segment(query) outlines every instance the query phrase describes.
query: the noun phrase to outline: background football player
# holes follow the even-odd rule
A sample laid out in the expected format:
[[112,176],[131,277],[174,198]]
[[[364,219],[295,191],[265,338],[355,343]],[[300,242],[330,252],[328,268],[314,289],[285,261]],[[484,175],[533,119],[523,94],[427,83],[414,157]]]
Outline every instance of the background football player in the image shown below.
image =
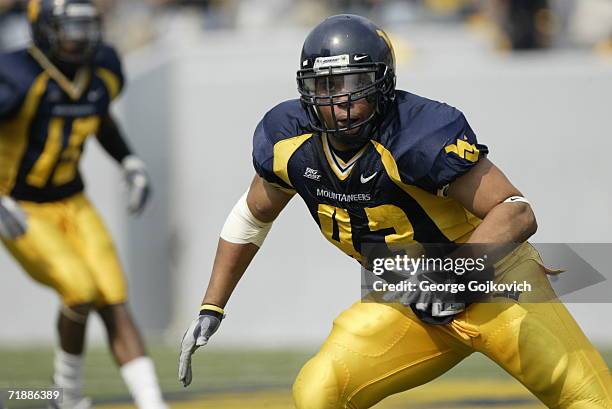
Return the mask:
[[107,330],[110,347],[124,379],[138,407],[150,409],[166,407],[161,395],[152,361],[146,357],[142,340],[126,307],[127,293],[125,279],[112,241],[102,221],[83,192],[84,186],[79,170],[79,162],[87,136],[95,134],[103,147],[122,167],[129,189],[129,211],[137,214],[143,210],[149,193],[149,182],[144,163],[132,153],[109,111],[109,105],[119,94],[124,84],[120,61],[114,49],[102,43],[100,14],[90,0],[30,0],[27,10],[33,37],[33,46],[0,56],[0,235],[5,246],[33,279],[56,290],[64,303],[57,323],[60,342],[55,356],[53,382],[64,390],[63,400],[52,405],[64,408],[88,408],[92,402],[81,395],[84,338],[88,315],[93,308],[98,312]]
[[523,243],[496,265],[496,276],[510,282],[528,277],[536,290],[522,293],[517,301],[498,303],[476,303],[448,310],[436,310],[431,303],[356,303],[336,319],[330,335],[316,355],[302,369],[292,389],[297,409],[369,408],[386,396],[418,386],[444,373],[474,351],[483,352],[522,383],[550,408],[612,408],[612,384],[608,368],[562,304],[534,302],[556,298],[538,254],[526,241],[538,228],[530,204],[486,155],[488,147],[479,144],[463,113],[451,106],[395,89],[393,49],[387,35],[370,21],[352,14],[327,18],[310,33],[304,42],[297,79],[301,99],[283,102],[268,112],[256,128],[253,143],[253,160],[256,173],[249,190],[236,204],[223,227],[209,284],[198,316],[183,336],[178,378],[186,387],[192,380],[191,356],[198,347],[205,345],[220,325],[228,299],[270,229],[271,224],[296,192],[302,198],[324,236],[346,254],[362,262],[366,243],[393,245],[417,243]]

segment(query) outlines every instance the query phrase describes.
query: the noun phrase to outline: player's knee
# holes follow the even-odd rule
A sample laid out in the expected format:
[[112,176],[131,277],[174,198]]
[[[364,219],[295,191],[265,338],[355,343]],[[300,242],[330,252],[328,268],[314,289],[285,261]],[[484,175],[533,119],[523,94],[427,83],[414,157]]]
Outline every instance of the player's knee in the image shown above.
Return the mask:
[[329,357],[319,354],[306,363],[299,373],[293,386],[293,396],[295,405],[297,409],[338,409],[343,408],[341,397],[340,383],[335,369],[333,360]]
[[83,304],[69,305],[63,305],[60,312],[62,318],[71,322],[79,324],[85,324],[87,320],[89,313],[93,307],[93,303],[81,303]]
[[[529,388],[534,393],[544,401],[548,403],[555,400],[562,392],[566,383],[570,377],[570,355],[564,340],[560,339],[536,317],[523,319],[520,325],[519,348],[519,353],[517,357],[520,361],[521,369],[521,374],[523,381]],[[546,354],[540,353],[533,353],[533,351],[546,351]]]

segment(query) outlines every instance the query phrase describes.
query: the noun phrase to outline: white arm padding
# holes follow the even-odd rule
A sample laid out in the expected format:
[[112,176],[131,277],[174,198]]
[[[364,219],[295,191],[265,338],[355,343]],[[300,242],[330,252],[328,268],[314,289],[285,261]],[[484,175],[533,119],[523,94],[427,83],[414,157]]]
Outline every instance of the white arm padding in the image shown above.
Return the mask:
[[239,199],[228,216],[222,229],[220,237],[225,240],[232,243],[241,244],[251,243],[261,247],[273,223],[271,222],[266,223],[259,220],[254,216],[248,207],[247,200],[248,191]]

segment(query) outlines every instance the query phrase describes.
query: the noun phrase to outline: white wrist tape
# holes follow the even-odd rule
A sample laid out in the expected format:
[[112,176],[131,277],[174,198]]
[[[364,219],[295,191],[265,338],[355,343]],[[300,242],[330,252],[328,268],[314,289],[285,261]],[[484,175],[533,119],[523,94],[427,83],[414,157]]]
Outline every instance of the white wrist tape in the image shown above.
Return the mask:
[[516,203],[518,202],[530,204],[530,202],[525,198],[521,196],[512,196],[508,198],[502,203]]
[[241,244],[251,243],[261,247],[272,225],[272,222],[266,223],[259,220],[252,214],[247,204],[247,192],[240,198],[228,216],[222,229],[220,237],[225,240],[232,243]]

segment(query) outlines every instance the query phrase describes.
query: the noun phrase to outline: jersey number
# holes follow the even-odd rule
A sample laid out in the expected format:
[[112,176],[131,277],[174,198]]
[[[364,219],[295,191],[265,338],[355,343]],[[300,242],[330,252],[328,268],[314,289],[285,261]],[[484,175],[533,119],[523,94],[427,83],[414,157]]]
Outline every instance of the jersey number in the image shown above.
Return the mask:
[[[403,210],[396,206],[388,204],[370,208],[364,208],[368,221],[368,226],[371,231],[377,231],[390,228],[395,232],[385,235],[385,243],[391,248],[395,245],[407,244],[413,241],[414,231],[413,227]],[[319,204],[318,209],[318,214],[321,230],[325,237],[344,252],[350,256],[358,260],[362,260],[362,255],[354,248],[350,218],[347,210],[329,205],[325,204]]]
[[65,119],[60,117],[55,117],[50,120],[49,124],[48,133],[43,151],[34,165],[28,174],[26,180],[29,185],[40,188],[46,186],[50,178],[53,185],[62,185],[71,181],[76,177],[78,161],[79,161],[82,149],[82,144],[89,135],[97,132],[99,125],[101,119],[97,116],[86,117],[74,119],[71,125],[70,135],[67,146],[63,148],[63,138],[65,123]]

